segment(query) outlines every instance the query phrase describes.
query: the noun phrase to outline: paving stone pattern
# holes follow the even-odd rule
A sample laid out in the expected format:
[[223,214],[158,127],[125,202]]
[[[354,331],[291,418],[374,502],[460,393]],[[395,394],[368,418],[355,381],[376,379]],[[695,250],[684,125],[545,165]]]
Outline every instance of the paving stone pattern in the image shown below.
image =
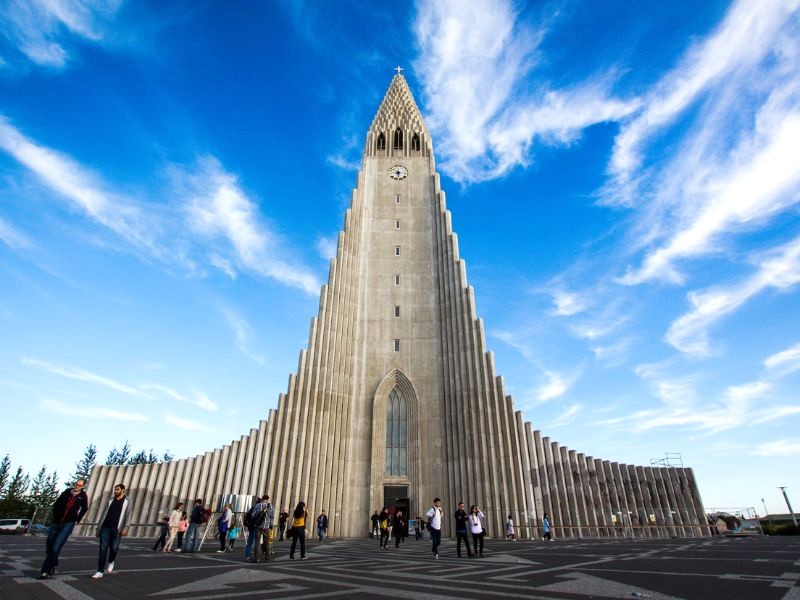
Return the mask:
[[97,541],[93,538],[73,538],[65,545],[57,574],[49,580],[37,580],[44,549],[44,537],[4,536],[0,538],[0,599],[87,600],[148,598],[161,599],[273,598],[288,599],[336,598],[359,599],[375,598],[480,599],[514,598],[545,599],[627,598],[729,600],[800,600],[800,538],[766,538],[686,540],[653,540],[522,542],[488,541],[485,558],[457,558],[454,541],[442,542],[439,560],[433,560],[428,542],[408,541],[398,549],[379,550],[374,540],[347,540],[308,544],[309,560],[288,560],[288,542],[276,544],[275,561],[255,564],[245,562],[242,547],[227,555],[214,552],[215,546],[194,554],[166,554],[150,551],[152,540],[123,539],[114,573],[97,580],[90,579],[97,559]]

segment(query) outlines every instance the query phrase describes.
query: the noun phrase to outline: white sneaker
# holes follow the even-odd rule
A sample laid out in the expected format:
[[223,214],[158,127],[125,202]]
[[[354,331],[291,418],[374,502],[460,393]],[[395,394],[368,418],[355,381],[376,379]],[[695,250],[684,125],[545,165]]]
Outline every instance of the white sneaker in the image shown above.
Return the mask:
[[223,553],[226,551],[224,550],[218,550],[215,552],[219,553]]
[[101,571],[97,571],[94,575],[91,576],[92,579],[99,579],[103,577],[103,573]]
[[113,561],[109,563],[106,570],[106,573],[110,574],[112,573],[114,569],[115,564]]
[[174,552],[179,553],[183,552],[182,551],[179,547],[178,549],[174,550]]

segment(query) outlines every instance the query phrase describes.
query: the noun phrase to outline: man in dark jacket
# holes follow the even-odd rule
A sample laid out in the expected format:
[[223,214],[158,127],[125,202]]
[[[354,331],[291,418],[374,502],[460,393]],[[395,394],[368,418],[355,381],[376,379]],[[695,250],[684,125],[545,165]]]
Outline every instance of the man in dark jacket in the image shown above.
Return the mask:
[[60,552],[73,530],[74,526],[81,520],[88,510],[89,500],[84,490],[85,484],[84,479],[78,479],[71,488],[64,491],[58,498],[53,506],[53,518],[48,533],[46,544],[46,557],[42,565],[40,579],[46,579],[53,575],[58,564]]
[[199,526],[206,522],[205,511],[203,507],[203,500],[199,498],[195,500],[194,507],[190,515],[187,533],[184,539],[184,552],[195,552],[197,549],[197,544],[198,530]]

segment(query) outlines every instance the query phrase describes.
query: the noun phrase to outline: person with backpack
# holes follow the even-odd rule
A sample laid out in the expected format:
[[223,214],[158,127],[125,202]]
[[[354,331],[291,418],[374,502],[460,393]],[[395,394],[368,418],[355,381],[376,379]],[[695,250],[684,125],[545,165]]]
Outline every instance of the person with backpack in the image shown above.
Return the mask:
[[259,497],[244,518],[244,525],[247,529],[247,539],[245,549],[245,556],[247,561],[250,562],[253,560],[253,552],[254,544],[260,543],[258,539],[259,533],[259,527],[263,520],[263,514],[267,507],[266,501]]
[[264,495],[262,502],[265,506],[261,514],[256,517],[255,521],[255,525],[257,532],[253,552],[253,556],[254,562],[260,562],[262,554],[264,562],[269,560],[272,553],[271,542],[272,542],[271,531],[274,519],[274,511],[269,499],[269,495]]
[[428,526],[430,533],[432,544],[432,551],[434,559],[438,560],[439,558],[438,549],[441,542],[441,537],[442,517],[443,513],[441,507],[441,498],[435,498],[434,500],[433,507],[425,514],[428,519]]
[[185,540],[186,545],[185,552],[195,552],[197,547],[198,526],[205,523],[205,511],[203,507],[203,500],[199,498],[195,500],[193,509],[189,519],[189,524]]

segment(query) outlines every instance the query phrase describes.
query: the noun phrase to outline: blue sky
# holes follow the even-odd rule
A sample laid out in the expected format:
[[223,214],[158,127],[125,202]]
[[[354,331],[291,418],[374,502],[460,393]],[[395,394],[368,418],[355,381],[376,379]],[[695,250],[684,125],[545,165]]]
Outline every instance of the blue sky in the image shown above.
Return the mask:
[[455,229],[499,371],[525,418],[556,440],[587,454],[640,465],[674,451],[696,470],[706,508],[719,507],[784,511],[780,485],[800,504],[800,297],[800,1],[516,3],[476,0],[441,2],[156,2],[10,1],[0,4],[0,391],[6,424],[0,450],[33,473],[44,464],[66,476],[88,443],[96,443],[101,457],[127,439],[135,447],[188,456],[225,444],[245,433],[277,403],[307,337],[359,164],[366,132],[397,65],[402,67],[429,126]]

